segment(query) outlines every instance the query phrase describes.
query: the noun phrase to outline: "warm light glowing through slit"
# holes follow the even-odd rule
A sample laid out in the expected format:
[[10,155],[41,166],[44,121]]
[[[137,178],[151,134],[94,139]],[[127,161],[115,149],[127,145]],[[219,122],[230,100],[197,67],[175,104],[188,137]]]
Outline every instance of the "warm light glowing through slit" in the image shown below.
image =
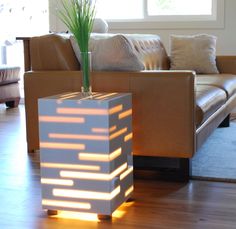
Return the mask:
[[92,130],[90,130],[94,133],[109,133],[109,129],[107,128],[92,128]]
[[110,115],[118,112],[122,110],[123,109],[123,105],[118,105],[114,107],[110,109],[109,108],[109,113]]
[[133,192],[134,188],[132,185],[125,193],[125,197],[126,197]]
[[119,114],[119,119],[122,119],[131,115],[132,115],[132,109],[130,109],[126,111]]
[[110,133],[116,130],[117,128],[117,126],[113,126],[108,129],[109,128],[92,128],[92,130],[90,130],[94,133]]
[[109,128],[109,131],[110,133],[116,130],[117,128],[117,126],[113,126]]
[[59,197],[77,198],[85,199],[100,200],[110,200],[112,199],[120,193],[120,186],[119,186],[110,193],[102,192],[98,192],[86,190],[87,191],[78,190],[60,189],[53,189],[53,195]]
[[61,211],[56,215],[51,216],[51,218],[60,218],[71,219],[75,219],[87,221],[93,221],[97,222],[99,221],[97,217],[97,214],[93,213],[89,213],[79,212],[75,211],[77,212],[65,211]]
[[74,164],[70,164],[54,163],[41,163],[40,165],[41,167],[50,168],[68,169],[72,169],[85,170],[98,171],[100,170],[100,166],[94,165],[84,165]]
[[77,150],[83,150],[85,149],[85,145],[83,144],[77,144],[65,143],[49,142],[40,142],[40,148],[56,149],[60,149]]
[[61,96],[56,102],[58,103],[56,104],[61,104],[64,100],[69,99],[76,97],[79,93],[77,92],[73,93],[67,94]]
[[66,171],[60,171],[60,176],[64,178],[74,178],[81,179],[98,180],[106,180],[108,181],[113,179],[127,168],[127,163],[125,163],[119,167],[111,173],[110,174],[102,173],[94,173],[84,172]]
[[[87,95],[89,96],[85,96],[82,98],[78,99],[77,103],[80,104],[81,104],[81,101],[91,99],[91,95]],[[93,94],[93,93],[92,92],[92,94]]]
[[108,115],[108,110],[106,109],[96,109],[90,108],[92,109],[80,108],[57,108],[57,113],[60,114],[71,114],[88,115]]
[[79,160],[98,161],[108,162],[113,160],[119,156],[120,156],[122,152],[121,148],[119,148],[113,152],[112,153],[108,155],[104,154],[88,153],[79,153],[78,156]]
[[117,94],[118,93],[109,93],[111,94],[100,95],[102,96],[97,96],[96,99],[104,99],[108,98]]
[[132,139],[133,138],[133,134],[131,133],[129,134],[124,137],[124,141],[126,142]]
[[93,97],[97,97],[98,96],[103,95],[103,93],[97,92],[93,92]]
[[45,122],[60,123],[84,123],[85,121],[85,119],[84,118],[76,117],[66,117],[60,116],[62,117],[58,116],[39,116],[39,121],[41,122]]
[[125,172],[120,175],[120,180],[122,180],[127,176],[133,171],[133,166],[129,166],[129,167]]
[[67,95],[69,96],[65,96],[59,99],[60,100],[64,100],[76,97],[78,95]]
[[74,202],[64,201],[51,200],[47,199],[43,199],[42,201],[42,205],[48,206],[63,207],[71,208],[86,209],[91,209],[91,204],[89,203]]
[[94,93],[92,93],[93,95],[93,99],[97,99],[96,98],[103,95],[103,93],[92,92]]
[[41,178],[41,183],[44,184],[58,185],[69,186],[73,186],[74,184],[75,183],[71,180],[54,179],[45,178]]
[[127,128],[124,128],[110,135],[109,139],[111,140],[127,132]]
[[75,96],[79,94],[79,92],[74,92],[72,93],[62,94],[62,95],[58,97],[60,98],[64,98],[70,96]]
[[118,112],[122,110],[123,108],[122,104],[114,107],[109,109],[110,110],[104,109],[86,108],[57,108],[56,111],[59,114],[69,114],[86,115],[110,115]]
[[48,134],[49,138],[64,139],[74,139],[87,140],[91,140],[104,141],[108,140],[108,136],[96,135],[86,135],[70,134],[62,134],[54,133],[50,133]]

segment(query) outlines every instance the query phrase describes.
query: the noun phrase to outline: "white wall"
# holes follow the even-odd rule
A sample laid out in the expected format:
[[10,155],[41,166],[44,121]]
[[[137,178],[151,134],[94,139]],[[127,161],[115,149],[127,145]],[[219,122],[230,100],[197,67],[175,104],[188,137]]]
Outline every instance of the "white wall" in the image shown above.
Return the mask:
[[[169,52],[169,36],[172,34],[189,34],[206,33],[214,35],[218,37],[217,44],[217,54],[226,55],[236,55],[236,0],[225,0],[224,24],[223,28],[211,29],[151,29],[153,30],[147,29],[128,29],[130,30],[123,29],[115,30],[109,29],[109,33],[110,32],[118,33],[116,32],[125,33],[145,33],[158,34],[161,38],[168,52]],[[49,0],[50,8],[50,30],[53,31],[60,32],[65,31],[65,27],[56,16],[55,10],[57,6],[57,0]]]

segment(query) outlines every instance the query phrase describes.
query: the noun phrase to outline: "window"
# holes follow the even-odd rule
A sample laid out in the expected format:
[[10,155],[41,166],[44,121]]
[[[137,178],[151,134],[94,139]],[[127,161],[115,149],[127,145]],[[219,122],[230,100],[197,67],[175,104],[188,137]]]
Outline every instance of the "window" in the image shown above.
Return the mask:
[[109,20],[118,20],[137,19],[142,19],[144,14],[143,7],[143,0],[98,0],[97,3],[97,15],[98,17],[102,17]]
[[48,14],[48,0],[39,0],[41,1],[35,0],[0,0],[0,19],[1,31],[8,35],[17,36],[23,35],[24,36],[31,34],[41,34],[49,31]]
[[[21,79],[23,79],[24,65],[23,60],[23,45],[21,41],[16,41],[15,37],[22,37],[35,35],[48,33],[49,29],[48,8],[48,0],[0,0],[0,58],[0,64],[16,65],[21,67]],[[23,80],[21,80],[20,83],[21,93],[21,97],[24,97],[23,90]]]
[[200,15],[198,16],[205,15],[209,15],[209,16],[213,14],[213,4],[214,4],[212,0],[199,0],[195,1],[187,0],[147,0],[147,14],[148,16],[173,15]]
[[[113,28],[118,26],[122,27],[141,28],[161,28],[163,25],[163,28],[187,28],[189,27],[194,28],[199,27],[206,28],[210,27],[215,28],[223,27],[224,4],[224,0],[97,0],[97,16],[105,18]],[[161,21],[162,25],[158,25]]]

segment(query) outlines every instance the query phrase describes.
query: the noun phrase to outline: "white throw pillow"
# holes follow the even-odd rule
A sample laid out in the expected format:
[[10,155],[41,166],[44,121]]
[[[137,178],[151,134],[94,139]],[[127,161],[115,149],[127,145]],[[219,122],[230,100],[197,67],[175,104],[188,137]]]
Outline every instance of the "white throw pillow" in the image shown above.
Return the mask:
[[[122,71],[137,71],[144,70],[144,65],[139,59],[132,48],[132,47],[128,40],[124,36],[119,34],[117,35],[111,35],[107,34],[101,35],[95,35],[94,34],[90,37],[89,48],[90,52],[91,50],[92,56],[92,70],[99,70],[99,71],[103,70],[107,71],[111,70]],[[79,62],[81,63],[80,58],[80,50],[78,45],[73,36],[70,37],[72,46]]]
[[216,64],[216,43],[217,37],[205,34],[200,34],[198,35],[189,36],[173,35],[171,37],[171,70],[193,70],[197,73],[211,74],[215,73],[219,73]]

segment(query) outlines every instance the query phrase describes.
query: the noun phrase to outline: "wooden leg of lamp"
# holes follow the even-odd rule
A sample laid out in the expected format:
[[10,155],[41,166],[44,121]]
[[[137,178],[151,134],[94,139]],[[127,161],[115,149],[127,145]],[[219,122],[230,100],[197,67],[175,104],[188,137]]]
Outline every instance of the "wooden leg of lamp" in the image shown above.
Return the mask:
[[126,200],[127,203],[132,202],[136,199],[133,198],[131,197]]
[[97,217],[99,220],[111,220],[112,218],[112,216],[110,215],[104,215],[98,214]]
[[58,211],[56,210],[47,210],[47,215],[52,216],[53,215],[57,215],[58,213]]

